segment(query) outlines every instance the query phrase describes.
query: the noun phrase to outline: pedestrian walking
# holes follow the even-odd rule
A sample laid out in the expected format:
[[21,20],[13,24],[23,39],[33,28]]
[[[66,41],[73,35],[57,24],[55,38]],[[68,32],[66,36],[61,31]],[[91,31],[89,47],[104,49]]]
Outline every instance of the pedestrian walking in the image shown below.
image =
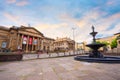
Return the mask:
[[37,58],[39,58],[39,55],[42,54],[42,50],[38,50],[37,53]]

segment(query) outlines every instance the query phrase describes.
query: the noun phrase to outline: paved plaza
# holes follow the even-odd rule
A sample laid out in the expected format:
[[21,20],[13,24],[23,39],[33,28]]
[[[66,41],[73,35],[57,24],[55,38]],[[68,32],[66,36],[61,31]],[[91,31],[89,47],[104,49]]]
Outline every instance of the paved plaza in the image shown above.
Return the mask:
[[71,57],[63,57],[55,58],[35,59],[35,58],[31,60],[26,59],[22,61],[6,62],[0,62],[0,80],[120,80],[120,64],[116,64],[98,63],[91,63],[78,61],[74,60],[74,56],[69,56]]

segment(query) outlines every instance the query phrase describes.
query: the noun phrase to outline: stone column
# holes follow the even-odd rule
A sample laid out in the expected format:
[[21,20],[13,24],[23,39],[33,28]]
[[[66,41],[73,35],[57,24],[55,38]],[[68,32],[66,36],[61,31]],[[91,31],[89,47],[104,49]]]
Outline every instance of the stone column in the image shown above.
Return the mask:
[[28,53],[28,46],[29,40],[29,36],[27,36],[27,39],[26,50]]
[[43,43],[43,39],[41,39],[41,50],[43,50],[43,45],[44,47]]
[[17,50],[19,45],[20,46],[19,42],[20,36],[20,34],[18,32],[17,39]]
[[33,45],[34,38],[33,36],[32,43],[32,50],[33,52],[34,43]]
[[22,33],[21,38],[20,46],[23,50],[22,46],[23,42],[23,37],[24,35]]
[[39,38],[39,48],[41,51],[41,38]]
[[37,41],[38,39],[37,48],[39,51],[39,46],[40,40],[38,37]]
[[35,50],[39,49],[38,48],[38,38],[36,38],[37,42],[35,45]]
[[9,42],[9,48],[11,48],[11,43],[12,37],[10,35]]

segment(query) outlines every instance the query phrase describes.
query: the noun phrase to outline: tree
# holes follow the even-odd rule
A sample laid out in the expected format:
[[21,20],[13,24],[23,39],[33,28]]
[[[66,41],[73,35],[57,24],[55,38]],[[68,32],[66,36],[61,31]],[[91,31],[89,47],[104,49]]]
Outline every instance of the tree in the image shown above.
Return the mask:
[[109,43],[105,41],[100,42],[102,41],[96,41],[96,43],[100,44],[98,43],[105,44],[105,46],[109,45]]
[[107,46],[110,44],[106,41],[96,41],[96,43],[101,44],[105,44],[105,46],[103,46],[103,51],[107,51],[108,50]]
[[117,39],[113,39],[110,45],[112,49],[117,47]]

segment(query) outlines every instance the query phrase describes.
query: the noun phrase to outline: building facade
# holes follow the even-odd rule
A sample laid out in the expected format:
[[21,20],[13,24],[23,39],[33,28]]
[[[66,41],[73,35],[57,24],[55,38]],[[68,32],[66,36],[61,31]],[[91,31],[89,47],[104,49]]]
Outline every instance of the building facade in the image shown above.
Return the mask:
[[[108,43],[110,44],[106,47],[110,50],[111,49],[111,45],[110,47],[111,42],[119,36],[120,36],[120,33],[117,33],[112,36],[102,38],[98,38],[97,41],[104,42],[104,41]],[[119,47],[119,40],[117,42]]]
[[[39,50],[43,50],[43,46],[45,46],[48,44],[44,44],[44,41],[48,42],[52,41],[50,42],[54,41],[51,39],[45,38],[45,36],[40,32],[36,29],[32,27],[24,27],[26,26],[16,27],[14,26],[10,28],[8,28],[0,26],[0,49],[5,49],[3,48],[7,49],[11,49],[9,50],[14,51],[18,49],[22,49],[26,52]],[[51,49],[51,47],[49,44],[49,49]]]
[[88,51],[90,49],[85,45],[88,44],[84,41],[85,42],[77,43],[76,43],[75,47],[76,45],[76,50],[81,50]]
[[9,29],[2,26],[0,28],[0,50],[3,48],[9,48],[9,44],[8,46],[10,40],[9,39]]
[[54,45],[53,44],[55,40],[51,38],[45,37],[44,37],[42,41],[42,45],[41,49],[45,51],[54,51]]
[[117,48],[120,48],[120,34],[117,38]]
[[59,50],[63,51],[68,50],[74,50],[75,48],[75,41],[70,39],[71,38],[64,37],[66,38],[57,38],[54,42],[54,50]]

